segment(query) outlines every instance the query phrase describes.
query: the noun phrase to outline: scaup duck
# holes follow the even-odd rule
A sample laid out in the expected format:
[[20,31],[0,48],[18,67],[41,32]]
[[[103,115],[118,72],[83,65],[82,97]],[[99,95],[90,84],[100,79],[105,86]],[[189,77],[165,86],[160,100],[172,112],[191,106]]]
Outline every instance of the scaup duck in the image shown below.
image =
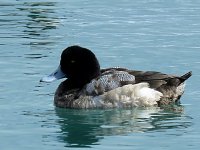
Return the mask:
[[48,76],[44,77],[39,81],[44,82],[51,82],[55,80],[63,78],[68,78],[60,84],[55,93],[54,99],[54,103],[56,107],[71,108],[111,108],[128,107],[132,107],[143,106],[141,107],[153,106],[168,105],[177,102],[180,98],[184,91],[184,81],[188,79],[192,75],[191,71],[181,76],[177,76],[165,74],[159,72],[151,71],[141,71],[129,70],[125,68],[113,68],[101,69],[98,61],[95,55],[89,49],[78,46],[70,46],[63,51],[61,55],[60,65],[57,70]]

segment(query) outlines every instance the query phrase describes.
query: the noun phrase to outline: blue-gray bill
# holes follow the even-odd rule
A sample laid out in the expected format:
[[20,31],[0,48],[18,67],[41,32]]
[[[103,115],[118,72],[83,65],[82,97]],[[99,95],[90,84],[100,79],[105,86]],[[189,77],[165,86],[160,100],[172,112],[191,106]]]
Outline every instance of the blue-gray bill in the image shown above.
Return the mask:
[[59,79],[65,78],[65,75],[62,71],[60,67],[60,65],[54,72],[47,76],[43,77],[40,81],[41,82],[52,82]]

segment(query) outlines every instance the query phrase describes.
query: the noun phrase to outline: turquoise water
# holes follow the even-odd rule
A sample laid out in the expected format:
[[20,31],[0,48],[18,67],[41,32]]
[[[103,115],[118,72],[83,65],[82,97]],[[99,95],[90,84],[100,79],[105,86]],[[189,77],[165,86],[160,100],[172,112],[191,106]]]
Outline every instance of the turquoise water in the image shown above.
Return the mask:
[[[32,149],[55,150],[70,149],[70,147],[89,149],[147,149],[151,148],[156,149],[180,149],[184,150],[189,149],[199,149],[200,139],[200,117],[199,113],[200,101],[199,81],[200,71],[199,67],[200,63],[200,0],[123,0],[119,1],[109,0],[95,0],[91,1],[85,0],[35,0],[29,1],[1,0],[0,5],[0,94],[0,150],[23,150]],[[127,67],[131,69],[144,70],[153,70],[181,75],[188,71],[193,70],[193,76],[187,81],[186,90],[181,100],[184,110],[180,112],[174,112],[170,110],[161,110],[158,108],[148,108],[96,110],[81,110],[63,109],[55,108],[53,104],[53,95],[60,81],[49,84],[39,83],[40,78],[47,74],[52,72],[58,65],[61,52],[65,47],[76,44],[92,49],[97,56],[101,64],[102,68],[113,66]]]

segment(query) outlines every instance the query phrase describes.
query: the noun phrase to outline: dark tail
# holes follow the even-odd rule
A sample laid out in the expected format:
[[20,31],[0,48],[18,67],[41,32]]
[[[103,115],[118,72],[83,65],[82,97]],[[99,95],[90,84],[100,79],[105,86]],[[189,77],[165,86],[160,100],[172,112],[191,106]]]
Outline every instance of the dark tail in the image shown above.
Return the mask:
[[192,77],[192,71],[189,72],[180,77],[181,83],[188,79],[191,75]]

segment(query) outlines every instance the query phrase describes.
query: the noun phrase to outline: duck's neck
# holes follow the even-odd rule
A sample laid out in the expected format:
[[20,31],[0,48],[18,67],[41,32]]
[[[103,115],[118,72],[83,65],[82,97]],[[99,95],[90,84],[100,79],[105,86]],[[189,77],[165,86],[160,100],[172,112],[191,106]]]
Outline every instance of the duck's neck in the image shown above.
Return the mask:
[[90,81],[100,76],[101,74],[101,73],[99,70],[98,72],[86,74],[82,74],[79,78],[74,78],[70,79],[76,87],[82,88],[82,87],[90,82],[92,82]]
[[96,68],[96,71],[91,72],[87,71],[86,72],[77,74],[72,77],[68,78],[62,83],[65,85],[65,89],[68,90],[74,89],[76,88],[80,89],[82,88],[92,80],[100,76],[101,74],[100,69],[97,70]]

